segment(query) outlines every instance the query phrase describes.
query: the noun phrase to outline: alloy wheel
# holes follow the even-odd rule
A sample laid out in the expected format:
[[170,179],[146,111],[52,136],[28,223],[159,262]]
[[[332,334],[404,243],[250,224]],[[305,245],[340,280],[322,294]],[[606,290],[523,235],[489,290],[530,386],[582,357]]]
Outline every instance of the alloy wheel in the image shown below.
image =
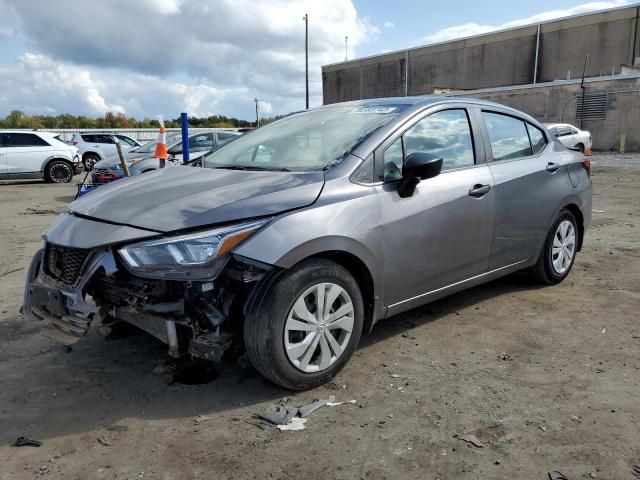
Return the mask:
[[335,283],[320,283],[309,288],[300,295],[289,312],[285,325],[284,334],[285,351],[291,363],[298,369],[306,373],[311,373],[325,370],[339,359],[347,347],[354,325],[354,308],[350,297],[345,289]]
[[570,266],[576,251],[576,241],[575,228],[572,222],[568,220],[563,220],[558,226],[554,235],[552,247],[552,264],[554,269],[557,274],[562,274],[566,272]]
[[73,176],[73,173],[71,169],[67,164],[63,163],[56,163],[51,166],[50,173],[51,180],[55,183],[68,183]]

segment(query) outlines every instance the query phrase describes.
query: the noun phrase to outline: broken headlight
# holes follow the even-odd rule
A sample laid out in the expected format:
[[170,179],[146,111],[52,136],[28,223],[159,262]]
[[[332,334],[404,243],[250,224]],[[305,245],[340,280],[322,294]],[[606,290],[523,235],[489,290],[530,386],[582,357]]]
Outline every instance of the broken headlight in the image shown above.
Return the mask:
[[204,280],[214,278],[220,271],[228,259],[227,253],[262,227],[270,219],[264,219],[176,237],[147,241],[126,246],[119,249],[119,253],[129,270],[133,273],[144,277],[179,280]]

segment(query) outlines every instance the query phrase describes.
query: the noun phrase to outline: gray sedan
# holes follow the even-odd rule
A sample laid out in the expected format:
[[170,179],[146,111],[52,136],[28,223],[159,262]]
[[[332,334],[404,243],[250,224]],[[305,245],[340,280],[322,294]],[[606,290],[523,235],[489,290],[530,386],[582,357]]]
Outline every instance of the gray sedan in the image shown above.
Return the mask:
[[558,142],[536,120],[516,110],[488,102],[432,96],[368,100],[332,105],[290,115],[249,133],[203,159],[203,168],[172,168],[112,183],[72,203],[69,210],[44,235],[45,243],[31,263],[25,293],[24,315],[47,322],[65,341],[72,342],[85,335],[92,324],[132,323],[167,343],[171,356],[190,355],[217,361],[232,344],[245,349],[254,366],[269,380],[290,389],[309,389],[331,380],[350,358],[361,338],[379,321],[453,293],[520,270],[528,270],[536,281],[549,285],[561,282],[570,272],[591,217],[590,163]]

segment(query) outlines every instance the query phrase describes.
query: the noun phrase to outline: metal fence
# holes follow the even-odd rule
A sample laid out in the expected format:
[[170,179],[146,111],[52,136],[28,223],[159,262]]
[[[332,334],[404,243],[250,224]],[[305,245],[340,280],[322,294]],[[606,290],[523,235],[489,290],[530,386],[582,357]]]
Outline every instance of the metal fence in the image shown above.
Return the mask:
[[[61,134],[64,140],[69,141],[74,133],[105,133],[126,135],[141,142],[151,141],[156,139],[158,135],[158,128],[141,128],[137,129],[125,128],[119,129],[40,129],[38,130]],[[189,132],[193,133],[213,131],[236,131],[239,129],[233,128],[189,128]],[[167,128],[167,133],[181,132],[181,128]]]

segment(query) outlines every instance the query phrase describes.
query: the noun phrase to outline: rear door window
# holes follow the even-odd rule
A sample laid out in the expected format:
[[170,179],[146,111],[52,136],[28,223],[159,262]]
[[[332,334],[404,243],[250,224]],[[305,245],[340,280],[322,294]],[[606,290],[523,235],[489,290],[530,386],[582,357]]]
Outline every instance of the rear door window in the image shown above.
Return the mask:
[[526,157],[532,155],[532,149],[529,140],[527,129],[523,120],[508,115],[491,112],[484,112],[482,113],[488,132],[494,161],[499,161],[516,159]]
[[557,130],[557,137],[560,137],[567,136],[571,135],[571,129],[568,127],[558,127]]
[[3,147],[32,147],[36,146],[40,147],[45,146],[51,146],[46,141],[37,135],[29,133],[24,133],[12,132],[3,134]]
[[137,144],[131,139],[130,138],[123,135],[116,135],[116,136],[120,142],[130,146],[137,146]]

